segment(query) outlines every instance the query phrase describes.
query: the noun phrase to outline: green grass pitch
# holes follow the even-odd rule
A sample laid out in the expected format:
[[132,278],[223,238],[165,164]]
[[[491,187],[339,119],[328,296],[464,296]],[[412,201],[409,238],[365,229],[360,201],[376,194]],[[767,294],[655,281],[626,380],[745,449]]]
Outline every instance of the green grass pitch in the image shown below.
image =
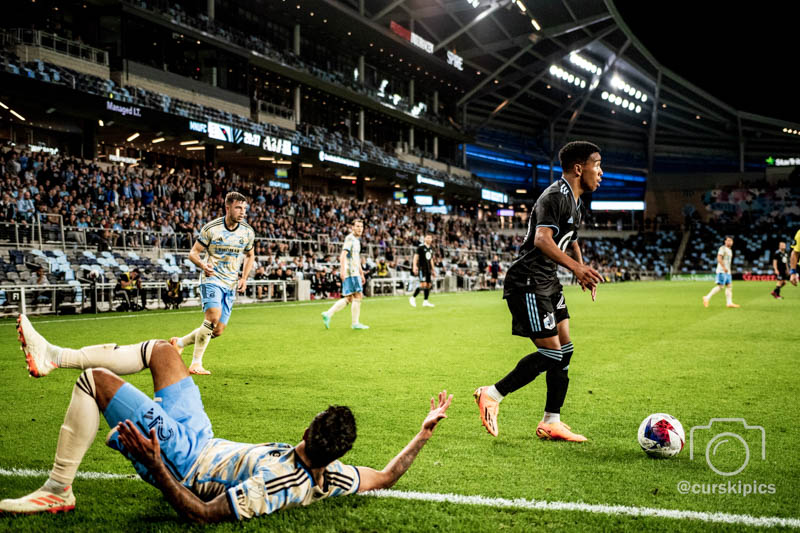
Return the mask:
[[[204,362],[214,375],[195,377],[217,436],[246,442],[298,442],[310,418],[331,403],[350,405],[356,415],[359,437],[344,462],[381,468],[416,434],[432,395],[444,388],[455,395],[451,411],[395,490],[729,513],[775,517],[800,518],[800,408],[800,329],[800,290],[787,285],[782,302],[769,297],[772,283],[734,283],[734,297],[742,309],[725,309],[723,293],[715,296],[709,309],[702,308],[701,298],[711,287],[709,283],[653,282],[601,286],[596,303],[574,286],[566,289],[575,352],[570,369],[570,388],[561,418],[590,440],[582,444],[539,441],[534,434],[545,400],[544,376],[504,400],[499,411],[500,437],[491,438],[482,427],[471,394],[476,387],[496,382],[533,348],[530,341],[510,335],[510,316],[500,292],[431,295],[436,308],[411,308],[405,298],[367,298],[362,308],[362,320],[371,330],[351,331],[349,309],[336,315],[326,331],[319,316],[330,302],[235,307],[227,332],[210,344]],[[743,526],[674,519],[567,511],[516,509],[353,496],[326,501],[240,524],[222,524],[209,529],[223,531],[270,529],[282,531],[531,531],[540,526],[560,530],[740,530]],[[23,468],[48,471],[77,371],[59,369],[42,379],[29,379],[11,320],[0,323],[0,469]],[[200,529],[180,519],[156,489],[138,480],[77,480],[74,485],[78,505],[73,513],[41,516],[0,517],[0,531],[164,531]],[[34,319],[34,325],[53,343],[73,347],[108,342],[122,344],[182,334],[200,325],[200,310],[120,315]],[[686,448],[674,459],[658,460],[646,457],[636,442],[637,427],[646,414],[665,411],[679,418],[687,432]],[[750,451],[750,464],[737,476],[719,477],[705,462],[706,444],[722,430],[740,434]],[[132,474],[132,466],[102,443],[108,428],[102,419],[98,436],[81,466],[81,471]],[[775,494],[679,494],[677,484],[684,480],[694,483],[773,483]],[[765,430],[766,459],[762,461],[759,432],[728,423],[697,435],[695,460],[689,458],[689,429],[716,417],[741,418]],[[0,475],[0,498],[20,496],[40,486],[44,478]],[[732,438],[713,455],[716,467],[730,471],[743,461],[744,445]],[[127,378],[146,393],[153,393],[148,371]]]

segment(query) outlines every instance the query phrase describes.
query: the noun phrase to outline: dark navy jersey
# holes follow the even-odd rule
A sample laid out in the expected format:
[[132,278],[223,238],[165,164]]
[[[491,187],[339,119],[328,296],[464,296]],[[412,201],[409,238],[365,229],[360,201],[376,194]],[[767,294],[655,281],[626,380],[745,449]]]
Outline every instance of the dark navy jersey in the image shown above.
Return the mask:
[[777,268],[780,274],[784,274],[788,270],[789,266],[789,259],[788,254],[786,250],[777,250],[773,252],[772,259],[773,261],[777,261]]
[[517,257],[507,271],[504,284],[504,297],[515,291],[533,292],[543,295],[551,295],[561,290],[561,285],[557,276],[557,264],[549,258],[533,244],[537,227],[550,227],[553,232],[553,239],[559,248],[563,251],[578,238],[577,232],[581,221],[580,200],[576,203],[572,190],[568,182],[562,178],[550,185],[537,200],[531,212],[527,234]]
[[433,255],[431,248],[424,244],[420,244],[415,253],[418,255],[418,267],[419,271],[426,273],[431,272],[431,264]]

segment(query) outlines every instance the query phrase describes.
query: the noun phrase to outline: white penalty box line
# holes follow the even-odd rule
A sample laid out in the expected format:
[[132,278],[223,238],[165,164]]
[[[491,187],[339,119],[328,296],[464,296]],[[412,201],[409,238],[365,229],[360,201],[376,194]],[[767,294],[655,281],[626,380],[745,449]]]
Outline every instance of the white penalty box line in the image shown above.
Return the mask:
[[[749,526],[754,527],[775,527],[800,528],[800,519],[792,518],[757,516],[719,512],[710,512],[603,504],[592,504],[581,502],[566,502],[523,499],[492,498],[474,495],[470,496],[464,495],[392,490],[377,490],[364,493],[363,496],[404,500],[479,506],[538,511],[567,511],[615,516],[651,517],[681,520],[693,520],[702,522]],[[79,471],[76,478],[94,480],[121,480],[136,481],[141,480],[137,475]],[[0,476],[13,477],[47,477],[50,471],[19,468],[0,468]]]

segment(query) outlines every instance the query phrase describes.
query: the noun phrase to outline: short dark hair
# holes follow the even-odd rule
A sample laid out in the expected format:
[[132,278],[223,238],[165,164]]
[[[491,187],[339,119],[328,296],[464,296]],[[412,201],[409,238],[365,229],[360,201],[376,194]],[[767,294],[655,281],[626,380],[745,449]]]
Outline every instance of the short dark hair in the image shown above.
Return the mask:
[[230,205],[237,201],[241,201],[246,202],[247,200],[245,196],[240,193],[235,191],[230,191],[232,192],[228,192],[225,198],[225,204]]
[[568,173],[575,164],[581,164],[587,161],[592,154],[600,152],[600,148],[596,145],[587,141],[572,141],[563,146],[559,152],[559,157],[563,173]]
[[340,458],[351,449],[356,437],[356,425],[354,416],[348,407],[332,405],[315,417],[309,426],[304,438],[306,446],[305,451],[310,463],[310,468],[318,468],[326,466],[335,460]]
[[363,219],[359,218],[352,219],[351,226],[353,226],[358,223],[364,223]]

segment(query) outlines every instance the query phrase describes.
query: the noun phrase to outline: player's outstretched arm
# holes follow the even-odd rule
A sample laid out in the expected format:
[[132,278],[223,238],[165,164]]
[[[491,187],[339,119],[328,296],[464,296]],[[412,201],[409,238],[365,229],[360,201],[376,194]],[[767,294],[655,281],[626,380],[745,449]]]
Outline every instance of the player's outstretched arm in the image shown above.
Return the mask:
[[149,472],[155,480],[158,487],[167,500],[179,514],[194,522],[203,523],[210,523],[236,519],[231,508],[227,495],[223,494],[208,502],[203,501],[176,480],[167,469],[161,459],[160,446],[156,436],[156,428],[151,429],[150,438],[144,437],[129,419],[117,425],[121,443],[138,461],[147,467]]
[[453,394],[448,396],[446,390],[438,393],[438,405],[434,397],[430,400],[431,408],[423,423],[420,431],[399,454],[392,459],[383,470],[379,471],[368,467],[357,467],[360,478],[359,492],[388,488],[394,485],[399,478],[407,471],[424,445],[432,435],[439,421],[447,417],[446,412],[452,402]]

